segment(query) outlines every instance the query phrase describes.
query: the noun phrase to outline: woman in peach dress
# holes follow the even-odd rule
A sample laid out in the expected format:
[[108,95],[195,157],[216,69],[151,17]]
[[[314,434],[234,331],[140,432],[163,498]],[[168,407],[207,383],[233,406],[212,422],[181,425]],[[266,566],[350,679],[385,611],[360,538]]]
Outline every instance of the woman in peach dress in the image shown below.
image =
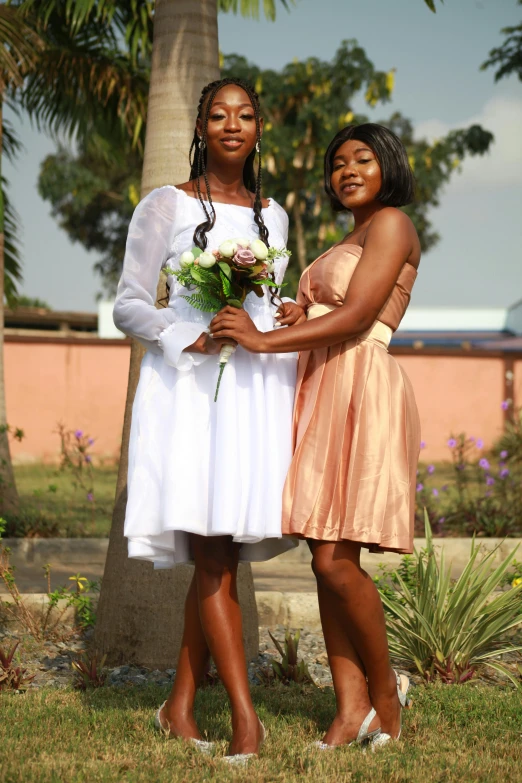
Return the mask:
[[227,307],[216,316],[210,327],[215,339],[232,338],[254,353],[300,352],[294,415],[295,451],[284,490],[283,533],[307,539],[312,552],[323,628],[337,702],[336,716],[318,747],[322,749],[368,740],[378,746],[400,736],[400,708],[407,705],[408,678],[396,674],[390,665],[383,608],[374,583],[360,565],[360,551],[363,546],[374,552],[412,553],[416,474],[420,442],[420,425],[412,387],[403,370],[386,350],[407,308],[420,259],[420,242],[411,220],[397,208],[413,200],[414,182],[405,149],[399,139],[382,125],[366,124],[344,128],[334,138],[325,154],[325,186],[335,211],[350,211],[354,219],[354,230],[310,265],[301,278],[297,300],[307,317],[306,323],[262,334],[256,329],[246,312]]

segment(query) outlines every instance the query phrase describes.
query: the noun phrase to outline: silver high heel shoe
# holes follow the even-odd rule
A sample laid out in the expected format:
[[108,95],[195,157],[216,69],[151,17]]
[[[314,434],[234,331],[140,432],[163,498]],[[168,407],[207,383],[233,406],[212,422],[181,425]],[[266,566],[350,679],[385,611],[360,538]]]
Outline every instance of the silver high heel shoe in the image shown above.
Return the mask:
[[319,740],[312,744],[311,749],[317,749],[322,751],[333,750],[343,747],[350,746],[358,744],[362,744],[368,741],[374,741],[379,735],[382,729],[378,728],[370,732],[368,729],[372,721],[376,715],[376,710],[372,708],[361,725],[356,739],[343,745],[330,745]]
[[[243,766],[247,764],[251,759],[259,757],[257,753],[249,753],[247,754],[241,754],[227,755],[222,758],[225,762],[231,765]],[[264,726],[261,721],[259,721],[261,729],[261,738],[259,748],[260,750],[266,739],[266,731]]]
[[[412,704],[411,699],[406,695],[410,686],[410,680],[405,674],[398,674],[394,671],[397,681],[397,693],[401,708],[401,724],[402,724],[402,709],[410,709]],[[402,727],[399,730],[399,735],[395,738],[385,732],[380,731],[379,735],[374,738],[371,745],[373,750],[380,747],[383,747],[391,741],[400,739]]]
[[165,700],[155,714],[155,728],[165,736],[166,738],[171,739],[175,738],[182,739],[194,745],[197,750],[204,754],[211,754],[213,751],[215,743],[202,740],[195,738],[180,738],[172,734],[169,725],[165,726],[161,720],[161,712],[166,704]]

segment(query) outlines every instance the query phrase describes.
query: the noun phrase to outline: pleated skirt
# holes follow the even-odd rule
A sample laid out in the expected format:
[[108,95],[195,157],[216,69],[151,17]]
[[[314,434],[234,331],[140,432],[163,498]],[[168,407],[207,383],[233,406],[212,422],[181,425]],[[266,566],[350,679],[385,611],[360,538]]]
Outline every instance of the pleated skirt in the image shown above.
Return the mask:
[[411,554],[413,546],[417,462],[420,448],[420,423],[413,390],[405,372],[381,344],[358,338],[332,347],[300,353],[293,423],[294,453],[283,492],[283,534],[332,542],[347,540],[360,542],[372,552],[389,551]]

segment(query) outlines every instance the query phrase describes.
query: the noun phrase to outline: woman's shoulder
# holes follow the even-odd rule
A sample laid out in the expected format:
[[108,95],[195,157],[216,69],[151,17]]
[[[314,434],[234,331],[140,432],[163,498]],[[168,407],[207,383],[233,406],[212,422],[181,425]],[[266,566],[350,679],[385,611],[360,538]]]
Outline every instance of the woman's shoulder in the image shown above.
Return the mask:
[[282,206],[274,199],[270,197],[270,207],[272,208],[274,217],[278,222],[280,226],[284,231],[288,231],[289,219],[288,214]]

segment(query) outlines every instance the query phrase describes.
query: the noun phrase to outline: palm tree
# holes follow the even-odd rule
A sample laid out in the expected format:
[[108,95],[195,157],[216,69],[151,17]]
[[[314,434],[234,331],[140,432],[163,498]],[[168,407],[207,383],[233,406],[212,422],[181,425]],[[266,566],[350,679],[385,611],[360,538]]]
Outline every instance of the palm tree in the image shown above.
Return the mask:
[[4,243],[5,208],[2,175],[1,171],[2,149],[4,145],[3,130],[3,106],[7,91],[18,88],[22,85],[25,76],[34,65],[42,48],[42,41],[32,28],[28,26],[15,9],[1,5],[0,10],[0,515],[7,513],[17,513],[19,509],[19,500],[10,455],[5,395],[3,352],[4,336]]
[[[109,656],[113,663],[134,662],[153,668],[168,668],[176,661],[182,634],[184,600],[192,575],[189,565],[153,574],[149,564],[128,560],[123,530],[127,490],[128,447],[133,400],[138,380],[143,349],[133,341],[115,504],[107,558],[99,604],[95,638],[97,647]],[[157,0],[155,7],[151,78],[141,194],[143,198],[154,187],[185,181],[188,171],[188,151],[193,132],[194,110],[204,84],[219,77],[219,57],[217,31],[217,0]],[[250,565],[240,568],[238,585],[243,614],[244,639],[247,656],[254,657],[258,651],[258,621]]]

